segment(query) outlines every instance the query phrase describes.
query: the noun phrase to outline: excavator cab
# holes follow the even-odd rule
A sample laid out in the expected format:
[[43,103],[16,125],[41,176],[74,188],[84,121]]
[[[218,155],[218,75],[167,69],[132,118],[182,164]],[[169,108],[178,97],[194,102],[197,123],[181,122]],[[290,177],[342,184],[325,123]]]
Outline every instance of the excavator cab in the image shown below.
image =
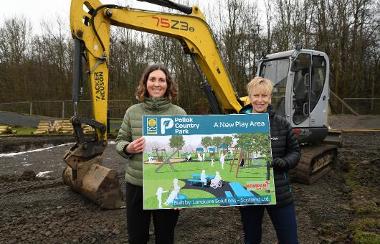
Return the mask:
[[336,158],[337,152],[337,145],[333,145],[325,139],[329,134],[327,118],[328,114],[329,86],[329,61],[328,56],[324,53],[319,51],[304,49],[297,49],[268,55],[259,61],[257,75],[270,79],[274,84],[272,99],[272,105],[277,114],[285,117],[293,127],[293,131],[302,147],[301,158],[297,166],[291,173],[292,178],[297,181],[302,183],[311,184],[320,178],[330,170],[330,166]]
[[327,135],[328,130],[327,119],[327,111],[329,95],[329,78],[327,74],[329,73],[329,61],[328,57],[325,53],[313,50],[299,49],[268,55],[259,62],[258,71],[257,75],[267,78],[273,81],[274,85],[272,100],[272,105],[277,113],[287,118],[297,133],[301,143],[317,143],[322,141]]

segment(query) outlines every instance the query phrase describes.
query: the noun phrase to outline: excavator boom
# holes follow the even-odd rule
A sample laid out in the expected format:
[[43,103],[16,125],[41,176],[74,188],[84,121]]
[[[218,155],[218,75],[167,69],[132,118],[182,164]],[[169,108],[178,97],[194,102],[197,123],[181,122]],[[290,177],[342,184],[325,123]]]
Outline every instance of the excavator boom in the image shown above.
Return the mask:
[[[95,119],[100,122],[106,123],[105,110],[101,101],[105,102],[108,98],[107,89],[108,73],[107,64],[109,56],[110,34],[110,26],[118,26],[145,32],[152,33],[175,38],[179,40],[183,46],[185,53],[190,54],[195,60],[206,77],[206,79],[209,83],[220,107],[220,112],[238,112],[242,107],[242,103],[236,93],[223,62],[215,40],[202,12],[195,6],[191,8],[193,10],[188,15],[148,11],[113,5],[103,5],[97,0],[73,0],[71,7],[71,31],[74,39],[78,39],[84,42],[85,48],[88,55],[89,66],[91,74],[92,91],[96,96],[95,115],[103,115]],[[148,2],[161,2],[152,0]],[[83,10],[84,6],[88,11]]]
[[[149,0],[148,2],[175,9],[185,13],[187,15],[142,10],[110,4],[103,5],[99,0],[71,0],[70,16],[71,32],[74,42],[74,65],[73,90],[74,116],[72,120],[77,142],[67,153],[64,158],[67,165],[63,175],[64,182],[75,190],[86,196],[104,208],[119,208],[122,204],[122,196],[116,172],[103,166],[101,156],[107,144],[107,126],[108,94],[110,39],[110,26],[116,26],[172,37],[178,39],[184,48],[185,53],[189,54],[198,65],[206,78],[202,85],[214,113],[237,113],[242,107],[242,102],[237,95],[222,60],[214,38],[204,16],[197,6],[189,7],[162,0]],[[93,119],[80,118],[78,114],[79,92],[79,85],[83,79],[81,75],[83,65],[87,71],[92,99]],[[85,138],[81,128],[81,124],[87,124],[93,127],[96,132],[92,139]]]

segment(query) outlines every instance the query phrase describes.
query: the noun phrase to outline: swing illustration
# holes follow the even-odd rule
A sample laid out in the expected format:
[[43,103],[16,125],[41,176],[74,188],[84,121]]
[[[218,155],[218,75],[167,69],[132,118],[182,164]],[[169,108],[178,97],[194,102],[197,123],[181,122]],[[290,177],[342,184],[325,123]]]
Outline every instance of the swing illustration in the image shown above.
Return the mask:
[[169,156],[166,152],[166,149],[163,149],[153,148],[153,151],[155,151],[157,159],[157,161],[155,162],[159,163],[159,165],[156,169],[155,172],[158,172],[164,165],[168,165],[173,171],[177,171],[176,170],[173,165],[173,162],[171,162],[171,158],[179,151],[178,149],[173,152]]
[[[254,163],[253,152],[251,152],[242,148],[240,148],[239,152],[239,156],[237,161],[236,162],[237,165],[235,175],[235,176],[237,179],[238,175],[240,168],[246,168],[253,167]],[[267,171],[266,175],[266,179],[269,180],[270,178],[270,163],[267,159],[266,164]],[[234,156],[230,164],[230,171],[231,173],[235,164],[235,158]]]

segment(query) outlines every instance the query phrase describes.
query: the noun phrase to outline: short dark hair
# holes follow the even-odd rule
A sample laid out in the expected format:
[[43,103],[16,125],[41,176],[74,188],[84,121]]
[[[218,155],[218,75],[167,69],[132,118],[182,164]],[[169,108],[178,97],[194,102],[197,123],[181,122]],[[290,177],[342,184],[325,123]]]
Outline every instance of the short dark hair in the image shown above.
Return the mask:
[[165,73],[167,85],[167,89],[164,95],[164,97],[166,97],[170,100],[174,99],[177,96],[178,92],[177,84],[173,79],[165,65],[159,64],[154,64],[149,66],[144,70],[144,71],[139,81],[135,94],[137,100],[141,102],[147,97],[149,97],[149,96],[146,85],[147,85],[147,81],[150,74],[152,72],[156,70],[160,70]]

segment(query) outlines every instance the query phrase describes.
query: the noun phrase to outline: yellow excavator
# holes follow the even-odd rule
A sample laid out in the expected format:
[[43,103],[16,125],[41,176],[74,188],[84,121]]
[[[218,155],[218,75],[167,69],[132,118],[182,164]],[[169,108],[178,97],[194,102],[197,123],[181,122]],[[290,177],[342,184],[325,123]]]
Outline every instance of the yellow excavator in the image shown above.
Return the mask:
[[[183,12],[179,14],[142,10],[110,4],[103,4],[98,0],[72,0],[70,12],[71,33],[74,41],[73,88],[74,115],[71,120],[74,128],[76,143],[66,154],[64,158],[67,166],[63,173],[64,183],[106,209],[114,209],[123,206],[122,195],[116,171],[102,166],[101,156],[107,145],[107,116],[110,39],[110,26],[117,26],[172,37],[179,40],[186,54],[191,56],[198,70],[206,78],[201,85],[210,105],[211,113],[238,113],[248,101],[246,97],[240,98],[236,92],[223,62],[211,30],[198,6],[189,7],[166,0],[144,0],[148,2]],[[292,51],[269,55],[262,59],[258,68],[258,74],[271,79],[275,85],[273,99],[275,109],[286,117],[291,123],[301,143],[306,145],[302,155],[309,155],[301,160],[301,167],[295,170],[295,177],[306,183],[311,183],[327,172],[331,161],[336,157],[336,146],[331,146],[321,143],[327,135],[327,111],[329,88],[328,83],[329,61],[327,55],[321,52],[311,50],[297,49]],[[93,119],[81,118],[78,113],[79,91],[83,68],[87,72],[92,97]],[[91,138],[85,137],[82,128],[82,124],[90,125],[96,132]],[[314,89],[319,94],[313,95]]]

